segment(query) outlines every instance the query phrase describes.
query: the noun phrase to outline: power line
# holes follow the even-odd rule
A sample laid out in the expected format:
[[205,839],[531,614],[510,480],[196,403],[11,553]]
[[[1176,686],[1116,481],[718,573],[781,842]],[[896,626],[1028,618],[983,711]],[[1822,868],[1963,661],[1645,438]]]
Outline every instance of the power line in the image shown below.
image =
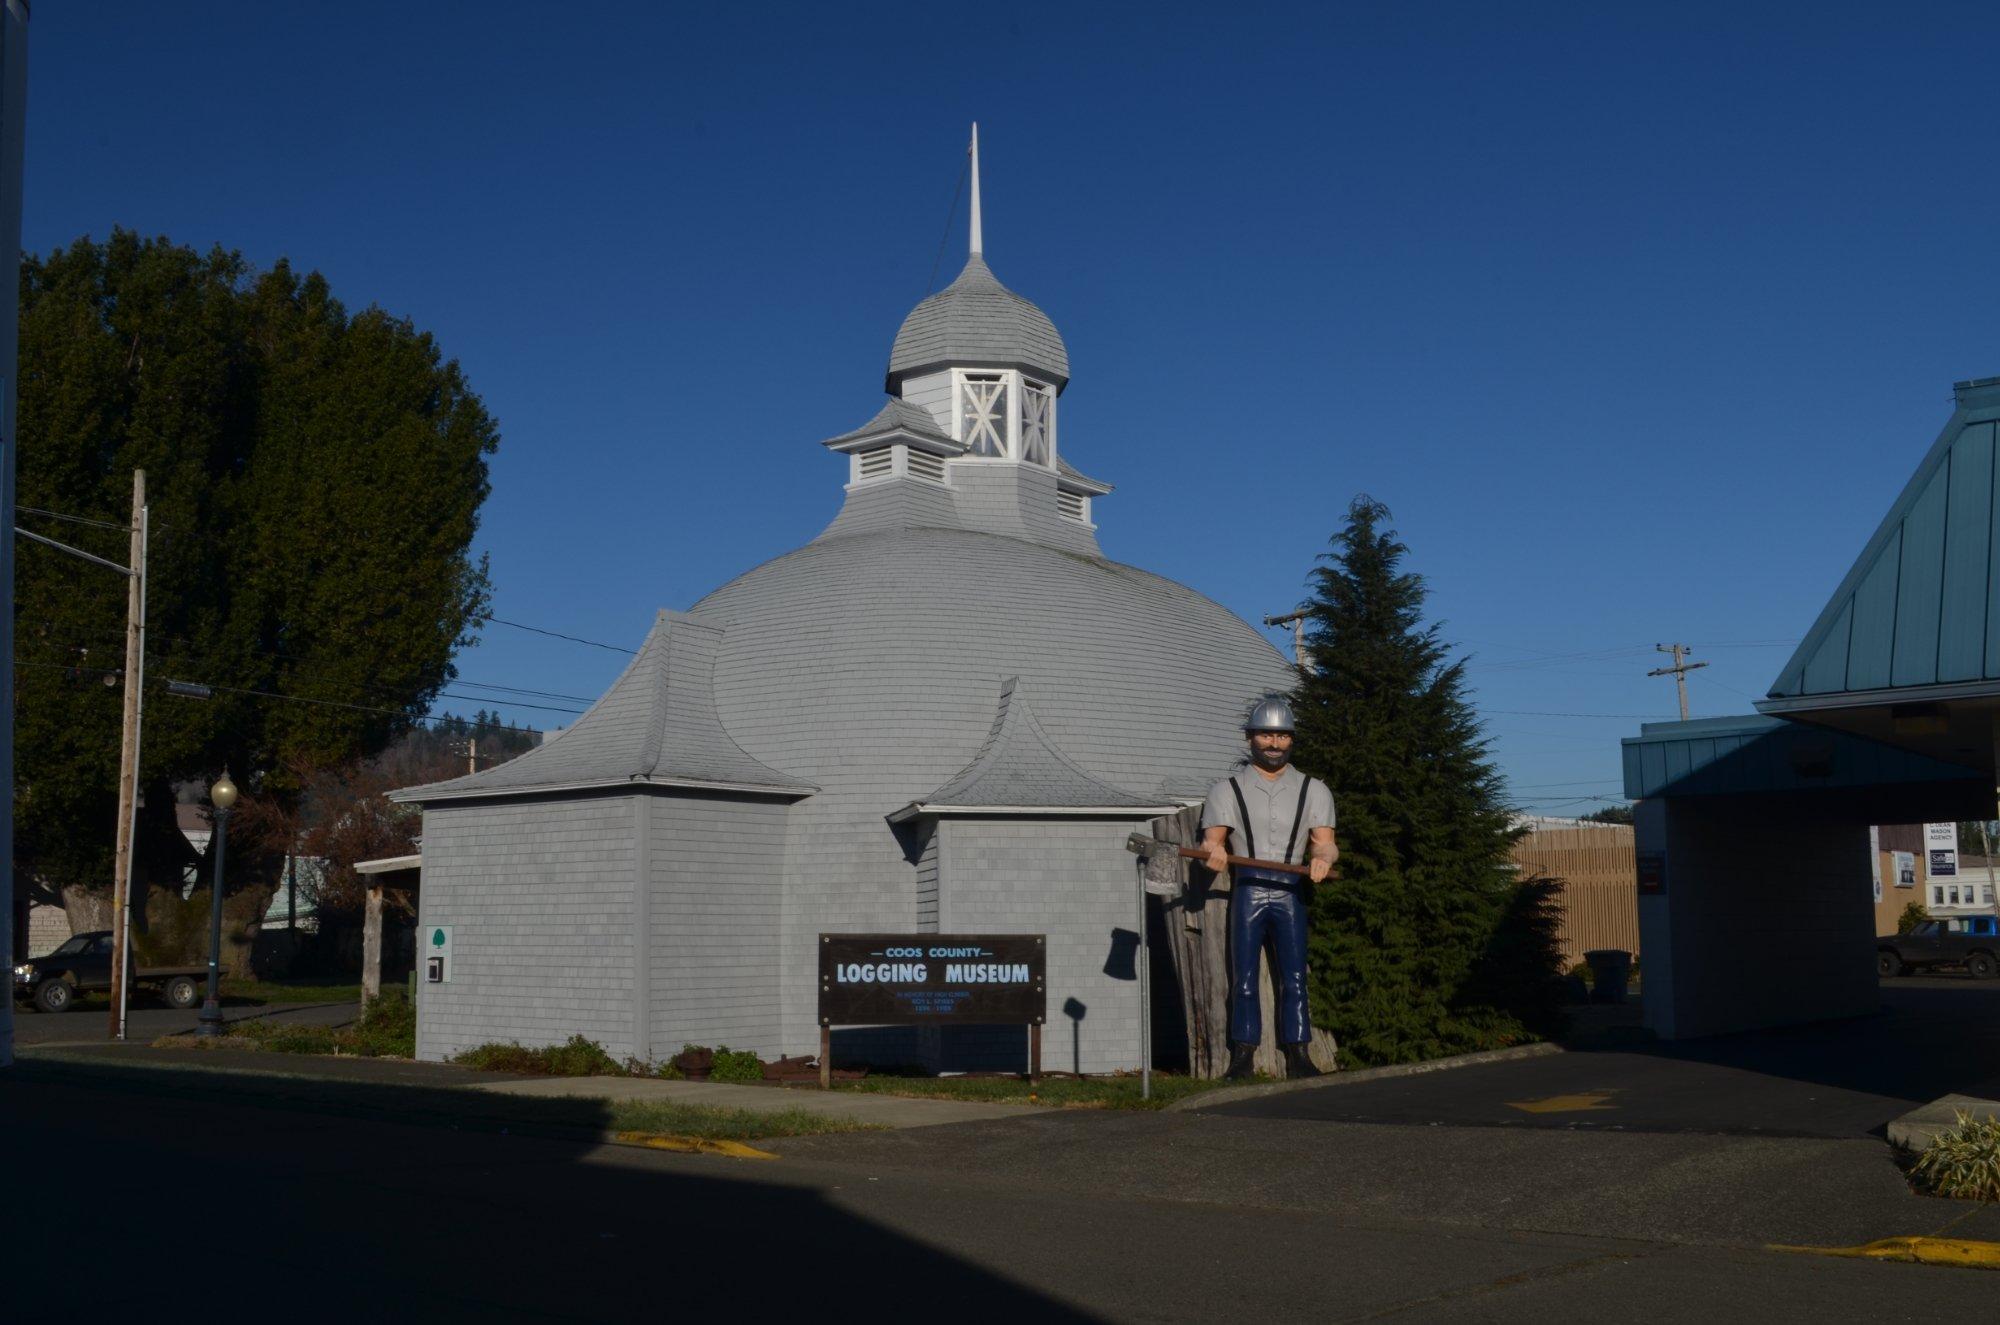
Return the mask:
[[[568,701],[587,705],[595,702],[594,698],[479,681],[457,677],[446,683]],[[260,649],[244,649],[244,654],[320,666],[328,665],[327,659]],[[197,653],[190,657],[176,657],[171,661],[184,665],[229,661],[216,653]],[[122,638],[124,632],[76,626],[77,633],[110,638]],[[170,644],[197,645],[197,641],[187,637],[165,636],[155,633],[154,640]],[[393,692],[397,688],[366,682],[346,682],[358,688]],[[39,641],[63,648],[65,642],[42,636]],[[64,624],[47,618],[22,618],[50,625]],[[478,696],[451,695],[456,698],[482,699]],[[76,641],[67,641],[68,647],[77,647]],[[491,702],[502,703],[512,702],[495,698]]]
[[503,619],[488,615],[478,619],[492,623],[598,648],[631,655],[637,652],[633,649],[586,639],[568,634]]
[[48,510],[16,505],[17,513],[28,514],[123,532],[129,532],[130,525],[71,515]]
[[[201,682],[210,690],[319,706],[397,716],[413,722],[429,723],[459,720],[455,715],[427,716],[410,716],[406,710],[314,698],[258,689],[226,686],[210,682]],[[59,670],[82,676],[86,675],[114,679],[121,674],[118,669],[112,669],[15,659],[14,666],[50,670]],[[448,697],[498,703],[511,707],[524,707],[575,715],[580,714],[582,710],[556,708],[552,706],[488,699],[477,696],[449,695]]]

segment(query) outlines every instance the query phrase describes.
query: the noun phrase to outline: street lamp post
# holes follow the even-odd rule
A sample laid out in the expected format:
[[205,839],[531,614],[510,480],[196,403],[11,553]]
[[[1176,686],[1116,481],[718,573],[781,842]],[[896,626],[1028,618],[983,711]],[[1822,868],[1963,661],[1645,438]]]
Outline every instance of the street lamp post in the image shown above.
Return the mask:
[[239,793],[226,771],[211,789],[211,802],[214,809],[215,835],[215,858],[211,905],[211,929],[207,979],[206,999],[200,1012],[197,1034],[203,1037],[220,1036],[223,1032],[223,1021],[219,1005],[219,960],[227,819]]

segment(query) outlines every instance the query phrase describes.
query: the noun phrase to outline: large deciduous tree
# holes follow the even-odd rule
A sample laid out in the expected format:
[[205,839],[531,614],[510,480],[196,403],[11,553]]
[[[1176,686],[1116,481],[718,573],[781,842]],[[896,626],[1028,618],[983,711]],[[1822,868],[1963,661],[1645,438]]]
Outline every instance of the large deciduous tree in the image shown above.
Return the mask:
[[1437,625],[1423,623],[1424,580],[1402,567],[1407,549],[1388,526],[1388,509],[1364,495],[1354,501],[1330,552],[1311,576],[1307,665],[1297,692],[1298,764],[1327,781],[1336,798],[1341,879],[1317,888],[1312,908],[1310,989],[1314,1023],[1334,1030],[1346,1061],[1358,1067],[1503,1046],[1551,1029],[1558,1015],[1557,910],[1551,880],[1521,880],[1510,865],[1511,820],[1464,689],[1463,660],[1451,660]]
[[[460,371],[428,334],[374,306],[351,316],[318,273],[300,276],[285,262],[259,273],[233,252],[206,252],[121,230],[23,261],[20,289],[19,499],[22,506],[126,524],[133,469],[145,469],[152,524],[139,878],[178,889],[189,853],[175,826],[174,783],[210,780],[227,765],[249,796],[297,797],[296,769],[340,764],[379,750],[430,706],[486,609],[486,565],[470,553],[498,429]],[[24,543],[17,575],[17,868],[36,893],[84,907],[108,893],[113,863],[125,586],[115,573]],[[122,563],[125,535],[24,513],[23,521]],[[168,678],[214,685],[207,703],[165,696]]]

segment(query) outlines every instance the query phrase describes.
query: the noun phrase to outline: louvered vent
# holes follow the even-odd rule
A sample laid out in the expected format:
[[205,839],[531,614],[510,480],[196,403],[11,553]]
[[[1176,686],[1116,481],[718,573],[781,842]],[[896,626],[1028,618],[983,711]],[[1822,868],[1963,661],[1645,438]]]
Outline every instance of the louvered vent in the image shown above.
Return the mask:
[[941,457],[912,449],[907,454],[907,470],[910,476],[940,483],[945,482],[945,462]]
[[893,456],[891,448],[882,448],[861,453],[858,458],[858,478],[863,481],[889,477],[893,471]]
[[1088,514],[1087,498],[1081,494],[1058,490],[1059,513],[1065,518],[1080,522],[1087,522]]

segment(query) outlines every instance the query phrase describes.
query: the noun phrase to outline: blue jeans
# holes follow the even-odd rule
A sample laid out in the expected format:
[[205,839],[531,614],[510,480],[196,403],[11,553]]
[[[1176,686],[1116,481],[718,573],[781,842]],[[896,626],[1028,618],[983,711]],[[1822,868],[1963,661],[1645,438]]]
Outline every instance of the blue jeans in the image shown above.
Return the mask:
[[1301,888],[1295,884],[1279,885],[1238,876],[1230,901],[1230,946],[1232,965],[1229,1038],[1235,1043],[1254,1045],[1261,1042],[1262,1022],[1259,995],[1259,959],[1268,937],[1274,952],[1274,980],[1277,987],[1278,1042],[1282,1045],[1303,1045],[1310,1041],[1305,980],[1307,961],[1307,920]]

